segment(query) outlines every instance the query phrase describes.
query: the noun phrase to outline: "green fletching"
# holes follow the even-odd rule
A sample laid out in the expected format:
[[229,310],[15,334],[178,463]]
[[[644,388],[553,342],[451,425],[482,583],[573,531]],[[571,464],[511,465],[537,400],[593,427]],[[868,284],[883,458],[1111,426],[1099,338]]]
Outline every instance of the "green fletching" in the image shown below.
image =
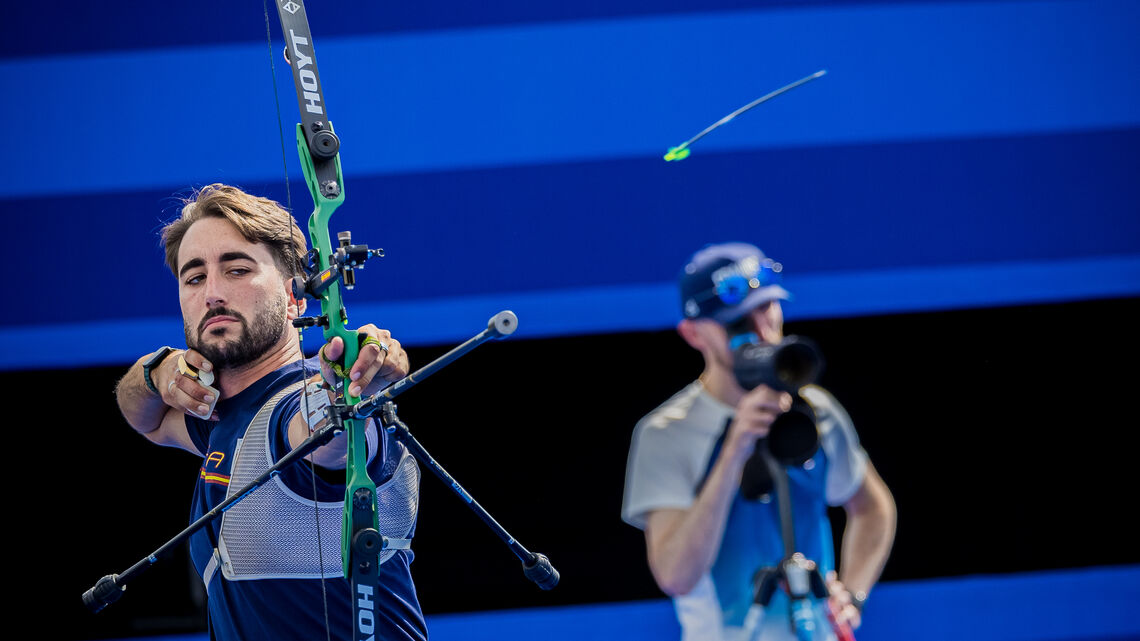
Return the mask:
[[683,146],[673,147],[672,146],[664,156],[665,161],[679,161],[688,157],[691,152],[687,146],[681,145]]

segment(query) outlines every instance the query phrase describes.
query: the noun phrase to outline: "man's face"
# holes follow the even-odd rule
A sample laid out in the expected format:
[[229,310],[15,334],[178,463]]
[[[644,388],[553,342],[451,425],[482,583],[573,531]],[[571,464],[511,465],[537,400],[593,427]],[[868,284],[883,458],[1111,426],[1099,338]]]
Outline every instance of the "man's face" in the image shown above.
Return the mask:
[[783,339],[783,319],[781,303],[777,300],[771,300],[750,311],[748,315],[753,329],[757,334],[762,342],[766,344],[779,344]]
[[[749,312],[747,316],[751,328],[764,344],[779,344],[783,338],[783,321],[782,308],[778,299],[763,304]],[[708,356],[719,365],[731,371],[733,363],[733,357],[729,347],[730,336],[726,327],[718,322],[708,319],[696,320],[698,334],[702,337],[702,341],[708,348]]]
[[267,246],[245,240],[234,226],[222,218],[208,217],[195,222],[184,235],[178,253],[179,293],[187,345],[203,354],[216,367],[238,367],[254,361],[265,353],[282,338],[288,319],[288,298],[285,292],[284,277],[279,271]]

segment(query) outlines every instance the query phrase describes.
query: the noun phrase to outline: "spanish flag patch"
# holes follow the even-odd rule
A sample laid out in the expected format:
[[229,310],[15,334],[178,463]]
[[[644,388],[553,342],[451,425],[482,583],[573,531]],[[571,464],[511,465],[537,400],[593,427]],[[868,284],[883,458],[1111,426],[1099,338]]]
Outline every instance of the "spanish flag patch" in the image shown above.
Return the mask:
[[216,473],[214,472],[207,472],[204,468],[200,470],[200,476],[206,483],[210,483],[228,486],[230,482],[230,476]]

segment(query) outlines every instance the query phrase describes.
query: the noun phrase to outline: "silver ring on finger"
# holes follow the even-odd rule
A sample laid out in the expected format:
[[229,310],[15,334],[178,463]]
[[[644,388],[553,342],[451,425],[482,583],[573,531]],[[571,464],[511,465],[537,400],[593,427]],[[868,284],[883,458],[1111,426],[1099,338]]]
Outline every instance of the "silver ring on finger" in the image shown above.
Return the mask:
[[386,354],[386,355],[390,353],[389,349],[388,344],[382,341],[377,341],[377,344],[380,350]]

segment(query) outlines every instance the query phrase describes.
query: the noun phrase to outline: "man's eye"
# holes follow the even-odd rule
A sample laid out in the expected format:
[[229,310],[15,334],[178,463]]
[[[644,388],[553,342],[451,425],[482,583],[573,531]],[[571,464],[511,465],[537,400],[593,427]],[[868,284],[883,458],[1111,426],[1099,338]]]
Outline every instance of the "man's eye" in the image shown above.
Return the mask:
[[202,275],[195,275],[186,279],[185,283],[188,285],[194,285],[199,283],[205,277]]

